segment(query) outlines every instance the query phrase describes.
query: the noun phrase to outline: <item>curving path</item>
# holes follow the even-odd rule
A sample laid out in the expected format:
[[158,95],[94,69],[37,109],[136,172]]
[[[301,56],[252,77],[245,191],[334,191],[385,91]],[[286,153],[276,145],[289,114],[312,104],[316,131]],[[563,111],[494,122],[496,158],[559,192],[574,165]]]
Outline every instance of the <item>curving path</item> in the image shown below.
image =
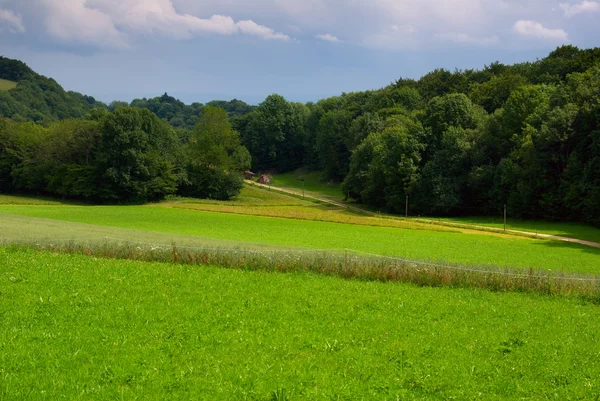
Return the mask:
[[[572,238],[547,234],[537,233],[515,230],[506,230],[484,226],[459,224],[454,224],[451,222],[444,222],[443,226],[450,226],[459,227],[485,231],[491,231],[499,233],[512,233],[547,239],[579,244],[596,248],[600,248],[600,243]],[[319,197],[307,195],[305,193],[304,198],[311,199],[361,213],[373,216],[377,216],[379,214],[339,202]],[[244,180],[247,184],[276,191],[278,192],[302,197],[303,196],[301,192],[280,188],[258,183],[250,180]],[[436,220],[418,219],[414,220],[435,224],[440,224]]]

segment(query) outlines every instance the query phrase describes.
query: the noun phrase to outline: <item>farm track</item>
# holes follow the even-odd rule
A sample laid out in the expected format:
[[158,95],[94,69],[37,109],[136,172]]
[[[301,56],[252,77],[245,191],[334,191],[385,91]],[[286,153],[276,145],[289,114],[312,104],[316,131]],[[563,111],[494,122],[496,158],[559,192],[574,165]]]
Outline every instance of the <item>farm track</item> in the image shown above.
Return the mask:
[[306,198],[329,204],[360,213],[372,216],[377,216],[377,213],[366,210],[339,202],[324,198],[313,196],[307,195],[303,195],[302,193],[286,189],[270,186],[265,184],[261,184],[250,180],[245,180],[246,184],[252,185],[263,188],[276,191],[282,193]]
[[[462,228],[468,227],[470,229],[500,233],[508,233],[524,235],[532,237],[559,241],[579,244],[596,248],[600,248],[600,243],[561,236],[509,229],[505,230],[491,227],[475,225],[470,225],[448,222],[440,223],[439,221],[419,218],[413,220],[430,224]],[[247,184],[283,193],[306,198],[333,205],[360,213],[372,216],[377,216],[380,214],[369,211],[325,198],[303,194],[299,192],[258,183],[250,180],[244,180]]]

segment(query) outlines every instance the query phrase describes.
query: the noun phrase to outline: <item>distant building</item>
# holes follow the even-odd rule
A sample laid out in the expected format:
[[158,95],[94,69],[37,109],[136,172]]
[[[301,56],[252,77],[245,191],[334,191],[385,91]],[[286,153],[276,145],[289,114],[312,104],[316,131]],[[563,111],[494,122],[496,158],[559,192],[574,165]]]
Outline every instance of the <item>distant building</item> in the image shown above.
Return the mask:
[[256,174],[252,172],[248,170],[244,172],[244,175],[245,179],[250,180],[254,179],[255,175]]
[[265,174],[261,174],[259,178],[258,179],[258,183],[265,184],[269,184],[271,183],[271,179],[269,175]]

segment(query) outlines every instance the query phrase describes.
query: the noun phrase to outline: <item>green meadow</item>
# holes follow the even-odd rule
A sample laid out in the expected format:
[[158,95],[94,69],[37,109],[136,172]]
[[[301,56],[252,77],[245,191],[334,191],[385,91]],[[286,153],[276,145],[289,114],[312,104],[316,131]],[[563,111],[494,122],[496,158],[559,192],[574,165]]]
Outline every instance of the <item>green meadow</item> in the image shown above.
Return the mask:
[[[507,219],[507,229],[560,236],[596,242],[600,242],[600,230],[596,228],[587,225],[574,223],[538,221],[517,220]],[[504,228],[503,217],[464,217],[462,218],[441,219],[441,221],[445,221],[496,228]]]
[[109,227],[155,233],[164,239],[164,235],[195,237],[231,243],[338,250],[348,249],[373,254],[406,258],[425,261],[458,263],[468,265],[491,265],[505,267],[598,274],[600,270],[599,256],[600,249],[575,244],[517,237],[512,238],[479,233],[443,232],[299,220],[210,212],[153,206],[80,206],[58,205],[18,206],[0,206],[0,220],[12,218],[12,231],[4,230],[3,238],[28,238],[39,231],[35,223],[22,227],[18,222],[19,216],[29,219],[34,218],[55,221],[65,224],[62,239],[78,239],[69,233],[68,223],[85,224],[96,227]]
[[304,187],[305,195],[321,197],[337,201],[341,201],[345,198],[340,188],[340,184],[323,179],[324,174],[320,171],[309,171],[302,169],[293,172],[282,174],[278,174],[274,176],[271,185],[279,188],[292,190],[301,193]]
[[221,400],[462,399],[597,399],[600,382],[600,308],[579,300],[512,293],[496,293],[480,290],[417,287],[413,285],[346,280],[304,273],[282,274],[114,260],[5,248],[0,253],[0,399],[83,399],[87,400],[126,399],[162,400],[175,399]]

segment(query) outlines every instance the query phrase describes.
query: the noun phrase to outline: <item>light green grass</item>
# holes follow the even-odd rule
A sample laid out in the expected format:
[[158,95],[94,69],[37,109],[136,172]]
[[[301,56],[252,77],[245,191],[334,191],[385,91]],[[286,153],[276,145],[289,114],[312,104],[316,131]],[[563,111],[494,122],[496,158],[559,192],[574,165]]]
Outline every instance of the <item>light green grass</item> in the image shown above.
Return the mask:
[[37,197],[21,195],[12,195],[0,194],[0,205],[32,205],[30,206],[39,205],[70,205],[77,204],[76,202],[65,200],[60,200],[55,198],[41,197]]
[[301,169],[290,173],[274,175],[271,185],[275,187],[292,190],[302,194],[303,184],[302,179],[304,179],[304,184],[305,194],[309,196],[315,196],[329,199],[337,201],[342,201],[344,196],[340,188],[340,184],[328,181],[323,179],[323,173],[316,171],[308,171]]
[[237,249],[287,249],[291,248],[250,242],[243,243],[233,240],[223,240],[199,236],[141,230],[88,224],[0,213],[0,240],[8,243],[37,242],[41,244],[62,244],[71,242],[82,243],[101,244],[105,242],[116,243],[128,243],[152,245],[164,245],[169,246],[173,244],[180,246]]
[[173,203],[184,204],[227,205],[234,206],[312,206],[315,202],[306,201],[274,191],[269,191],[253,186],[245,185],[238,196],[229,201],[206,200],[191,198],[169,197],[162,204],[171,204]]
[[[575,223],[549,222],[545,221],[525,221],[508,219],[507,224],[507,229],[554,235],[596,242],[600,242],[600,229],[587,225]],[[503,217],[462,217],[460,218],[445,218],[440,220],[453,222],[491,227],[496,228],[504,228]]]
[[377,400],[416,399],[596,399],[600,382],[600,308],[580,301],[512,293],[500,294],[477,290],[420,288],[409,285],[351,281],[306,274],[276,274],[97,259],[83,256],[0,249],[0,399],[53,400],[57,399],[232,400],[321,400],[354,399]]
[[100,207],[78,206],[42,206],[31,207],[11,206],[0,206],[0,220],[3,214],[8,214],[44,218],[109,227],[131,229],[175,235],[194,236],[215,240],[317,249],[349,249],[383,255],[430,261],[450,262],[464,264],[505,266],[519,268],[549,269],[583,273],[600,273],[600,249],[562,242],[447,232],[436,232],[322,222],[260,217],[145,206]]
[[[322,172],[308,172],[301,169],[294,172],[274,176],[272,186],[302,192],[302,184],[301,177],[305,177],[306,194],[312,196],[324,198],[343,202],[344,196],[341,191],[339,183],[327,183],[323,178]],[[524,221],[508,219],[507,229],[537,233],[561,236],[595,242],[600,242],[600,229],[595,228],[584,224],[541,221]],[[445,218],[430,218],[436,220],[483,226],[494,228],[503,228],[503,219],[500,215],[499,217],[467,217]],[[368,210],[375,211],[364,205],[353,205]]]
[[1,79],[0,80],[0,91],[7,91],[13,89],[17,86],[17,83],[12,81]]

